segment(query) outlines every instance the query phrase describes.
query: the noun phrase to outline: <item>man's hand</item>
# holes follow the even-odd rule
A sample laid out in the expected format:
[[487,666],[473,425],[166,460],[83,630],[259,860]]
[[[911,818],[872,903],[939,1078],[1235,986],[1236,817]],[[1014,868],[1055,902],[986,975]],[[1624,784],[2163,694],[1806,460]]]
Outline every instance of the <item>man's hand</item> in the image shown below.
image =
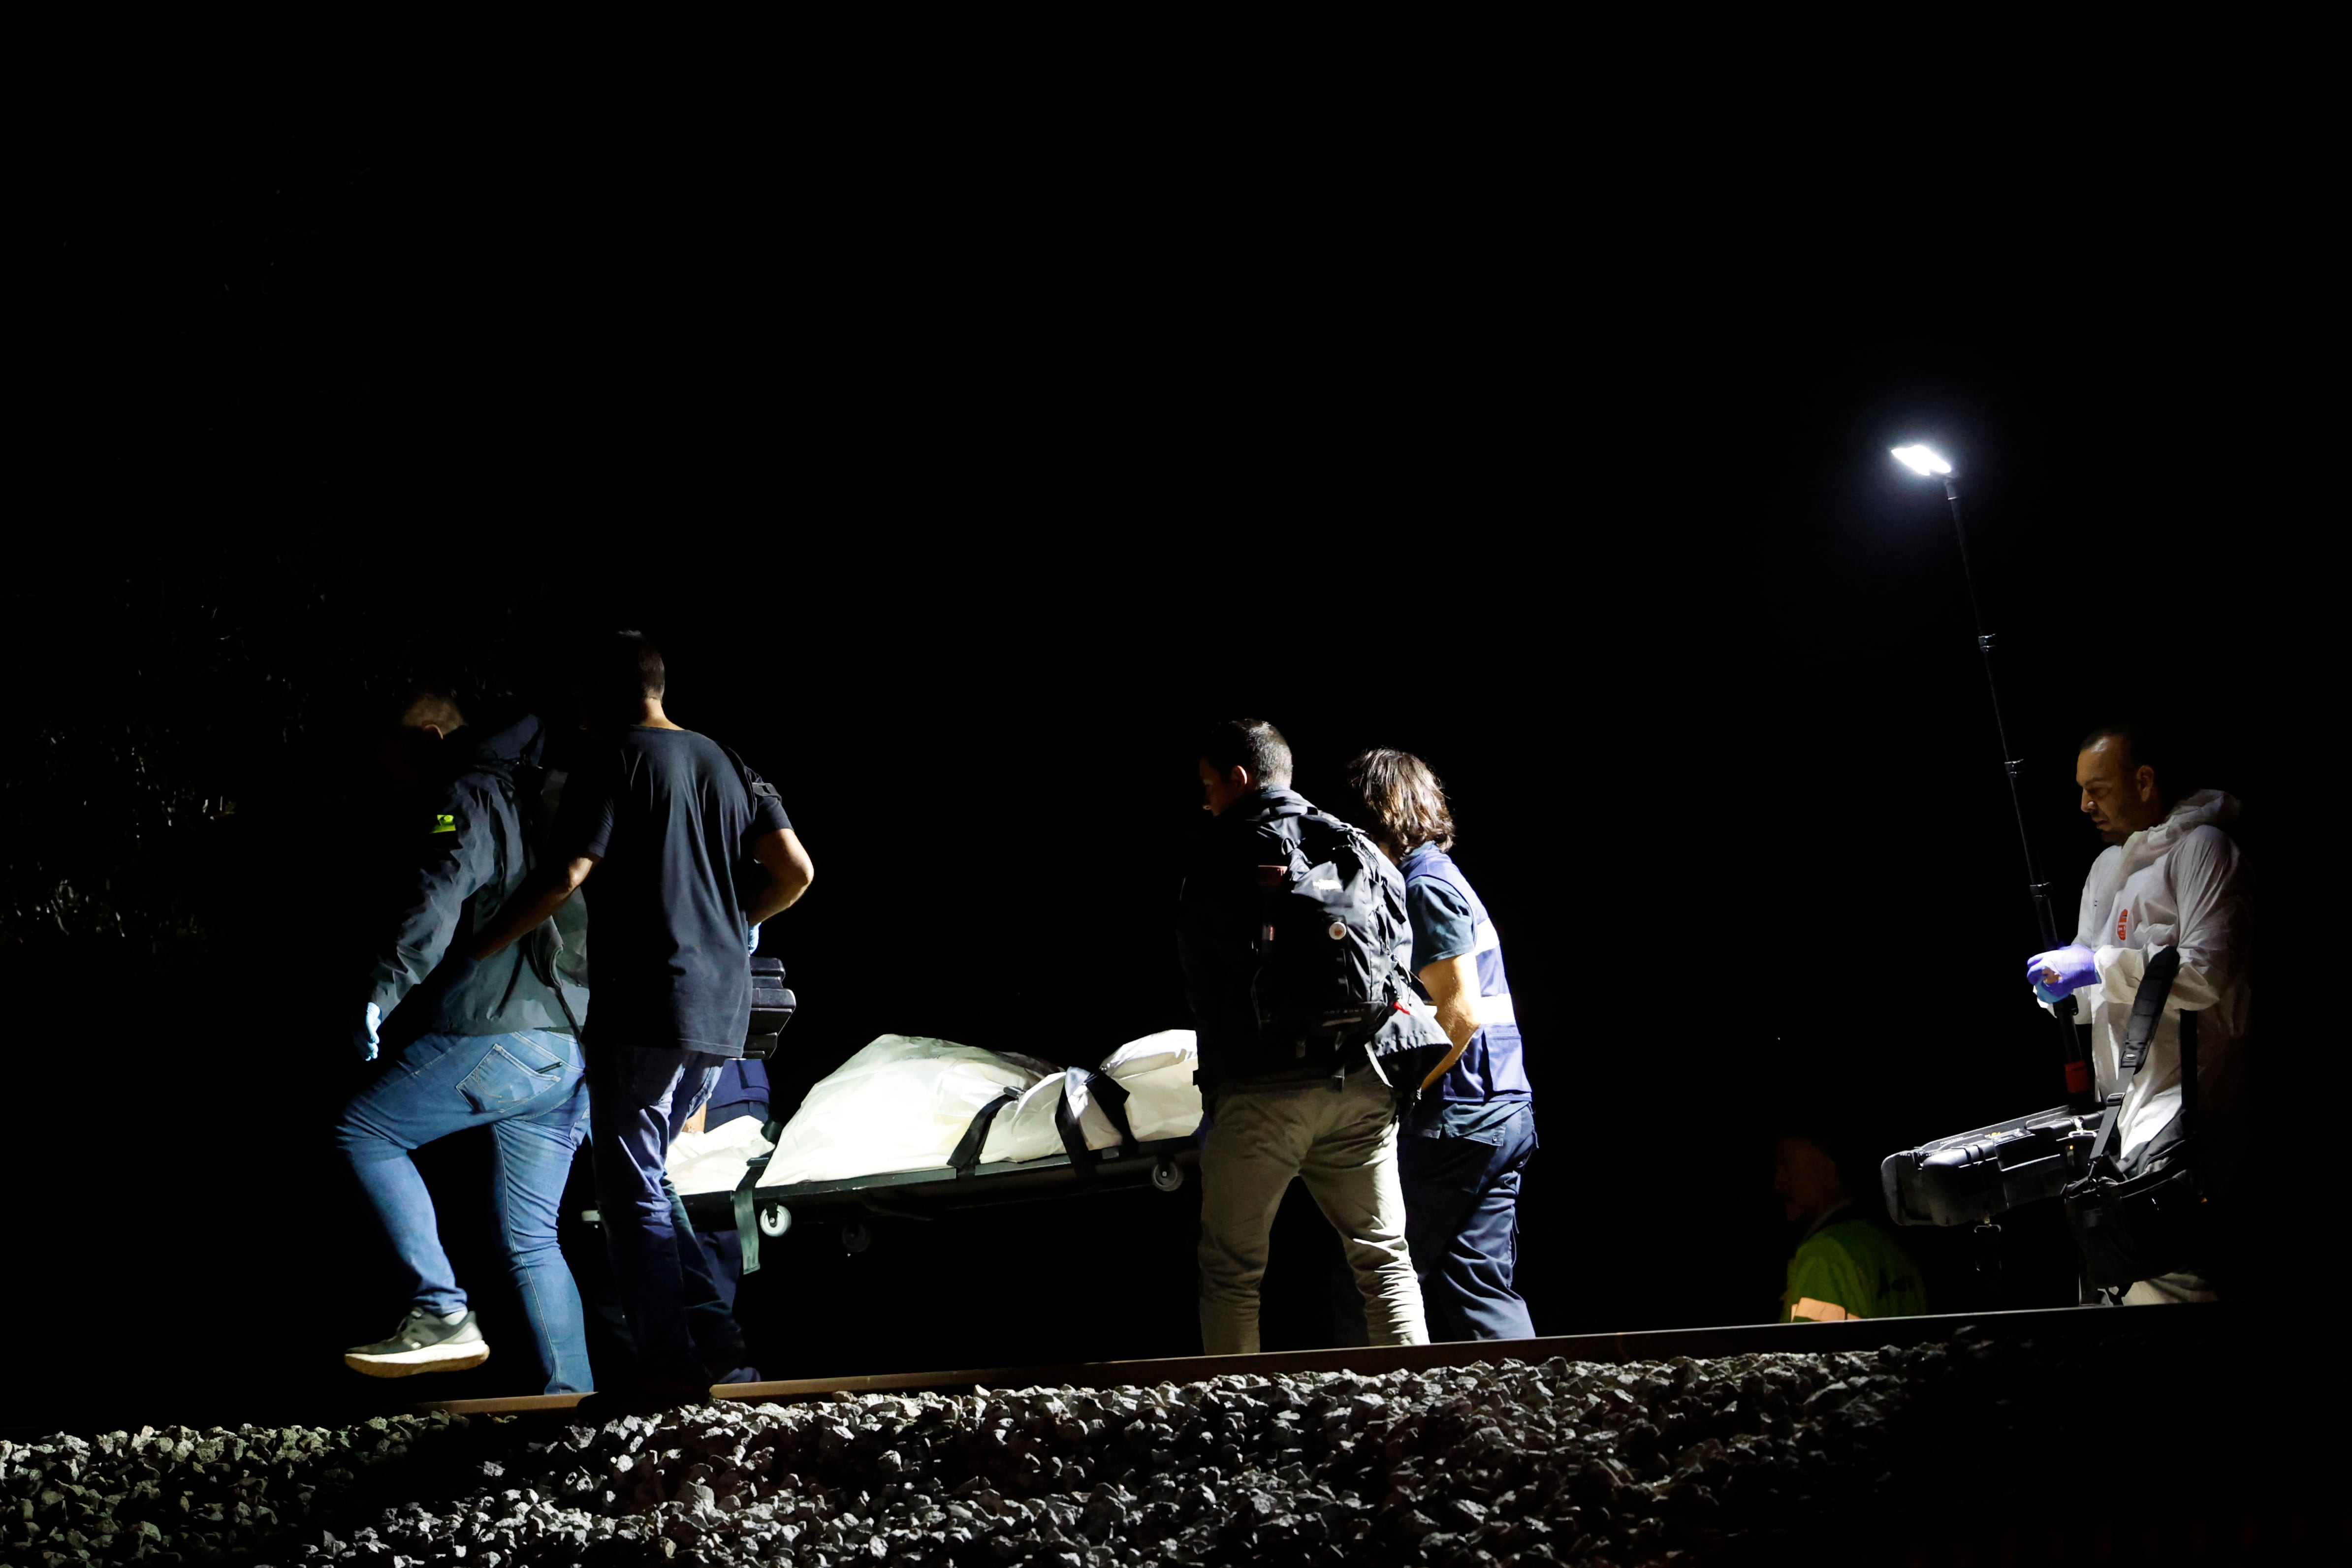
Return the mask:
[[1475,956],[1465,954],[1424,967],[1417,977],[1432,998],[1438,1022],[1453,1043],[1452,1050],[1423,1080],[1424,1090],[1438,1083],[1459,1060],[1478,1029],[1475,1008],[1479,988]]
[[474,941],[467,956],[477,961],[487,960],[552,917],[599,863],[598,857],[580,856],[564,862],[549,862],[529,879],[501,910],[495,924]]
[[2099,978],[2094,950],[2079,944],[2034,955],[2029,961],[2027,977],[2042,1001],[2053,1006],[2078,988],[2096,983]]
[[374,1061],[380,1048],[379,1032],[383,1016],[379,1004],[372,1001],[366,1004],[364,1013],[352,1031],[352,1044],[362,1062]]

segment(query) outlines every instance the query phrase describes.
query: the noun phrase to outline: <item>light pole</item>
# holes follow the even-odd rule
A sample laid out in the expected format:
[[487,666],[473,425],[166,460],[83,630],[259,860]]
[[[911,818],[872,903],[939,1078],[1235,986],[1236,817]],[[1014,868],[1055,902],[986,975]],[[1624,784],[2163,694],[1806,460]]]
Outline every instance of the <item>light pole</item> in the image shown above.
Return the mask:
[[[1941,478],[1958,547],[2011,800],[2028,873],[2029,889],[2045,950],[2062,946],[2048,883],[2041,872],[2021,800],[2020,777],[2023,763],[2010,744],[1993,661],[1995,635],[1987,630],[1968,551],[1954,466],[1924,444],[1893,448],[1891,455],[1918,476]],[[2056,1004],[2054,1010],[2062,1034],[2064,1079],[2070,1107],[2081,1113],[2093,1109],[2096,1102],[2091,1071],[2076,1023],[2077,1007],[2072,995]]]

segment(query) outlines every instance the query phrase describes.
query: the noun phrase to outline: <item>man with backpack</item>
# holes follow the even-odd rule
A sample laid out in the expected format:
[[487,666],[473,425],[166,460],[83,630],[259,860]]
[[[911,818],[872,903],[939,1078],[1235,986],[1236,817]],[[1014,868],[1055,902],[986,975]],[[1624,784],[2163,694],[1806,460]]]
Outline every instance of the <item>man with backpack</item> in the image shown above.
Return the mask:
[[404,695],[382,758],[404,790],[406,854],[397,914],[375,958],[367,998],[354,1005],[352,1044],[363,1061],[389,1058],[376,1078],[348,1103],[336,1123],[335,1144],[406,1277],[408,1303],[390,1336],[347,1351],[346,1364],[368,1375],[390,1377],[478,1366],[490,1353],[441,1245],[432,1200],[410,1157],[418,1145],[484,1124],[494,1130],[492,1205],[549,1393],[588,1392],[592,1383],[580,1298],[556,1239],[559,1202],[588,1107],[575,1021],[586,1009],[586,990],[578,982],[585,917],[577,911],[495,963],[476,965],[463,951],[466,941],[494,920],[525,882],[533,860],[526,821],[549,779],[541,765],[547,734],[534,716],[484,737],[470,729],[449,693],[421,689]]
[[1199,1041],[1198,1078],[1208,1119],[1202,1145],[1201,1322],[1206,1354],[1252,1354],[1259,1349],[1259,1297],[1274,1218],[1292,1177],[1300,1177],[1339,1237],[1364,1303],[1371,1343],[1425,1343],[1422,1299],[1405,1239],[1405,1209],[1397,1170],[1397,1083],[1408,1092],[1445,1044],[1424,1007],[1415,1011],[1398,950],[1409,946],[1402,879],[1362,833],[1291,791],[1291,748],[1271,723],[1242,718],[1219,725],[1204,737],[1197,766],[1212,822],[1188,864],[1179,910],[1180,960]]
[[596,1188],[615,1280],[627,1310],[642,1394],[659,1404],[689,1398],[732,1373],[750,1371],[742,1334],[720,1296],[667,1172],[669,1143],[710,1097],[725,1060],[742,1056],[751,1019],[750,932],[799,899],[814,871],[774,789],[726,747],[667,718],[665,661],[643,633],[621,631],[595,643],[581,673],[582,696],[604,754],[572,775],[546,868],[473,949],[486,962],[563,908],[588,879],[598,933],[594,1000],[584,1030]]

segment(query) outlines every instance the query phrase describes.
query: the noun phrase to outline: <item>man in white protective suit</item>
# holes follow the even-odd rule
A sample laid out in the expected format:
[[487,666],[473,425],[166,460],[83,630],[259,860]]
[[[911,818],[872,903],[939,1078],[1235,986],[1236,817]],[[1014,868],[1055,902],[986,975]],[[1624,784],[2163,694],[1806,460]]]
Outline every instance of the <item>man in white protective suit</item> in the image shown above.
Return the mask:
[[[2030,958],[2027,977],[2045,1007],[2072,993],[2089,1017],[2097,1091],[2103,1096],[2125,1089],[2114,1148],[2122,1160],[2165,1129],[2181,1103],[2180,1014],[2198,1012],[2197,1147],[2206,1190],[2224,1190],[2242,1148],[2245,1045],[2250,1034],[2251,873],[2226,827],[2239,815],[2239,802],[2219,789],[2177,789],[2170,762],[2141,726],[2116,725],[2094,730],[2080,745],[2076,775],[2082,810],[2107,844],[2086,877],[2074,943]],[[2180,966],[2145,1063],[2126,1087],[2117,1068],[2121,1041],[2148,957],[2168,946],[2179,948]],[[2123,1298],[2127,1305],[2214,1300],[2212,1281],[2200,1271],[2182,1271],[2136,1282]]]

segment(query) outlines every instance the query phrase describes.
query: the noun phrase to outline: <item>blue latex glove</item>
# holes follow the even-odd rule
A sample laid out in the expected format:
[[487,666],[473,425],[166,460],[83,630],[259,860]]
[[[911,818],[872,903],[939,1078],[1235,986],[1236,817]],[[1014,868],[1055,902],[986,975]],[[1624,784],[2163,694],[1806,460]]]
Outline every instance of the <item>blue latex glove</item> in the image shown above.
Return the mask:
[[2074,944],[2066,947],[2037,954],[2028,960],[2028,978],[2040,999],[2053,1006],[2074,990],[2096,983],[2099,977],[2094,949]]
[[373,1061],[378,1055],[380,1045],[379,1032],[383,1016],[378,1003],[371,1002],[366,1005],[363,1019],[353,1031],[352,1043],[362,1062]]

